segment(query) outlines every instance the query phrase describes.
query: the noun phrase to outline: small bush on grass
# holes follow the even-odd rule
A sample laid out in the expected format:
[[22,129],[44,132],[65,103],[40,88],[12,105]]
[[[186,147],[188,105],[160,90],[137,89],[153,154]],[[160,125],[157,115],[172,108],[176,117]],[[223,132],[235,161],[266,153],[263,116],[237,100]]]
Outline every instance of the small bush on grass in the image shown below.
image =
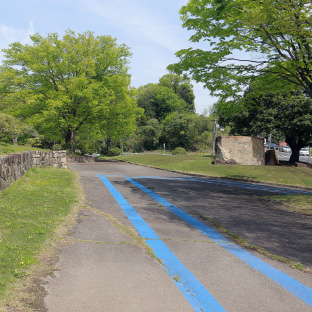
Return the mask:
[[184,148],[180,147],[175,148],[172,152],[172,155],[186,155],[187,153],[187,152]]
[[121,149],[117,147],[114,147],[110,149],[109,156],[117,156],[121,154]]

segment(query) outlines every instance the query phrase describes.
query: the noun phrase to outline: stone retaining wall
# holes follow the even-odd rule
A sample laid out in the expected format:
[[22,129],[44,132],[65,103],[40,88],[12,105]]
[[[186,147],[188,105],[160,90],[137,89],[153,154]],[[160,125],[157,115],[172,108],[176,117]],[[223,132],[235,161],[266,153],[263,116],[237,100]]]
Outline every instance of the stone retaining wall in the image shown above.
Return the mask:
[[8,188],[13,182],[17,180],[24,175],[26,171],[33,167],[39,168],[37,167],[49,166],[61,168],[67,168],[66,151],[26,151],[21,153],[11,154],[0,158],[0,190]]
[[87,156],[76,157],[70,156],[72,157],[67,157],[67,161],[70,163],[84,163],[95,162],[95,157]]

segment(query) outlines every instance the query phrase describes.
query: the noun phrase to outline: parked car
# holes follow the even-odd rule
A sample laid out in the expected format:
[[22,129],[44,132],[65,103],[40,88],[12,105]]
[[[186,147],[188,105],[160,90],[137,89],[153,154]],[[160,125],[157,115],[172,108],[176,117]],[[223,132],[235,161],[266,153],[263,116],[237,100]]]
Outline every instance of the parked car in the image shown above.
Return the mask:
[[[274,143],[271,143],[270,148],[271,149],[276,149],[277,150],[278,149],[278,145]],[[264,142],[264,147],[267,149],[269,149],[269,144],[267,141],[265,144]]]
[[307,148],[302,148],[299,153],[300,156],[309,156],[309,149]]
[[271,149],[277,150],[278,149],[278,145],[274,143],[271,143]]
[[280,149],[281,152],[284,152],[291,153],[291,148],[288,146],[281,146]]

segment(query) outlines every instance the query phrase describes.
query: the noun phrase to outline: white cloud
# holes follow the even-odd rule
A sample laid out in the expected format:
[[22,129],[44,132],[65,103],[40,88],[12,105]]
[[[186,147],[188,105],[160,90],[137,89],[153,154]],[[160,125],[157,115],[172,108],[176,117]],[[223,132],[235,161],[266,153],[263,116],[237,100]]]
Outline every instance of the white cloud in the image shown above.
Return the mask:
[[[27,44],[31,42],[30,37],[31,35],[35,33],[34,26],[32,21],[30,21],[27,29],[18,28],[12,27],[2,24],[0,24],[0,50],[4,49],[9,47],[9,44],[16,42],[19,42],[23,44]],[[1,60],[3,56],[3,52],[0,52],[0,60]]]
[[177,52],[177,47],[184,47],[186,40],[181,34],[182,30],[179,24],[175,21],[179,19],[177,11],[176,16],[176,20],[172,22],[165,18],[166,15],[161,12],[153,11],[150,7],[150,3],[148,3],[144,6],[137,1],[123,0],[107,1],[91,0],[80,0],[79,2],[75,1],[76,7],[78,6],[81,11],[88,12],[104,19],[103,22],[121,30],[133,38],[138,38],[147,42],[155,44],[165,49],[173,52]]

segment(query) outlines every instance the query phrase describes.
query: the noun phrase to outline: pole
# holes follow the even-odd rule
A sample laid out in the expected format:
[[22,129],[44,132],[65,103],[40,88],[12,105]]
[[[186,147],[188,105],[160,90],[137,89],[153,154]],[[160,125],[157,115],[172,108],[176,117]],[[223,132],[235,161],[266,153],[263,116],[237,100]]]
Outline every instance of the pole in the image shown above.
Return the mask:
[[211,154],[215,155],[215,148],[216,132],[216,117],[214,114],[214,118],[213,131],[213,153]]
[[271,147],[272,135],[270,132],[269,137],[269,144],[268,149],[271,149]]

